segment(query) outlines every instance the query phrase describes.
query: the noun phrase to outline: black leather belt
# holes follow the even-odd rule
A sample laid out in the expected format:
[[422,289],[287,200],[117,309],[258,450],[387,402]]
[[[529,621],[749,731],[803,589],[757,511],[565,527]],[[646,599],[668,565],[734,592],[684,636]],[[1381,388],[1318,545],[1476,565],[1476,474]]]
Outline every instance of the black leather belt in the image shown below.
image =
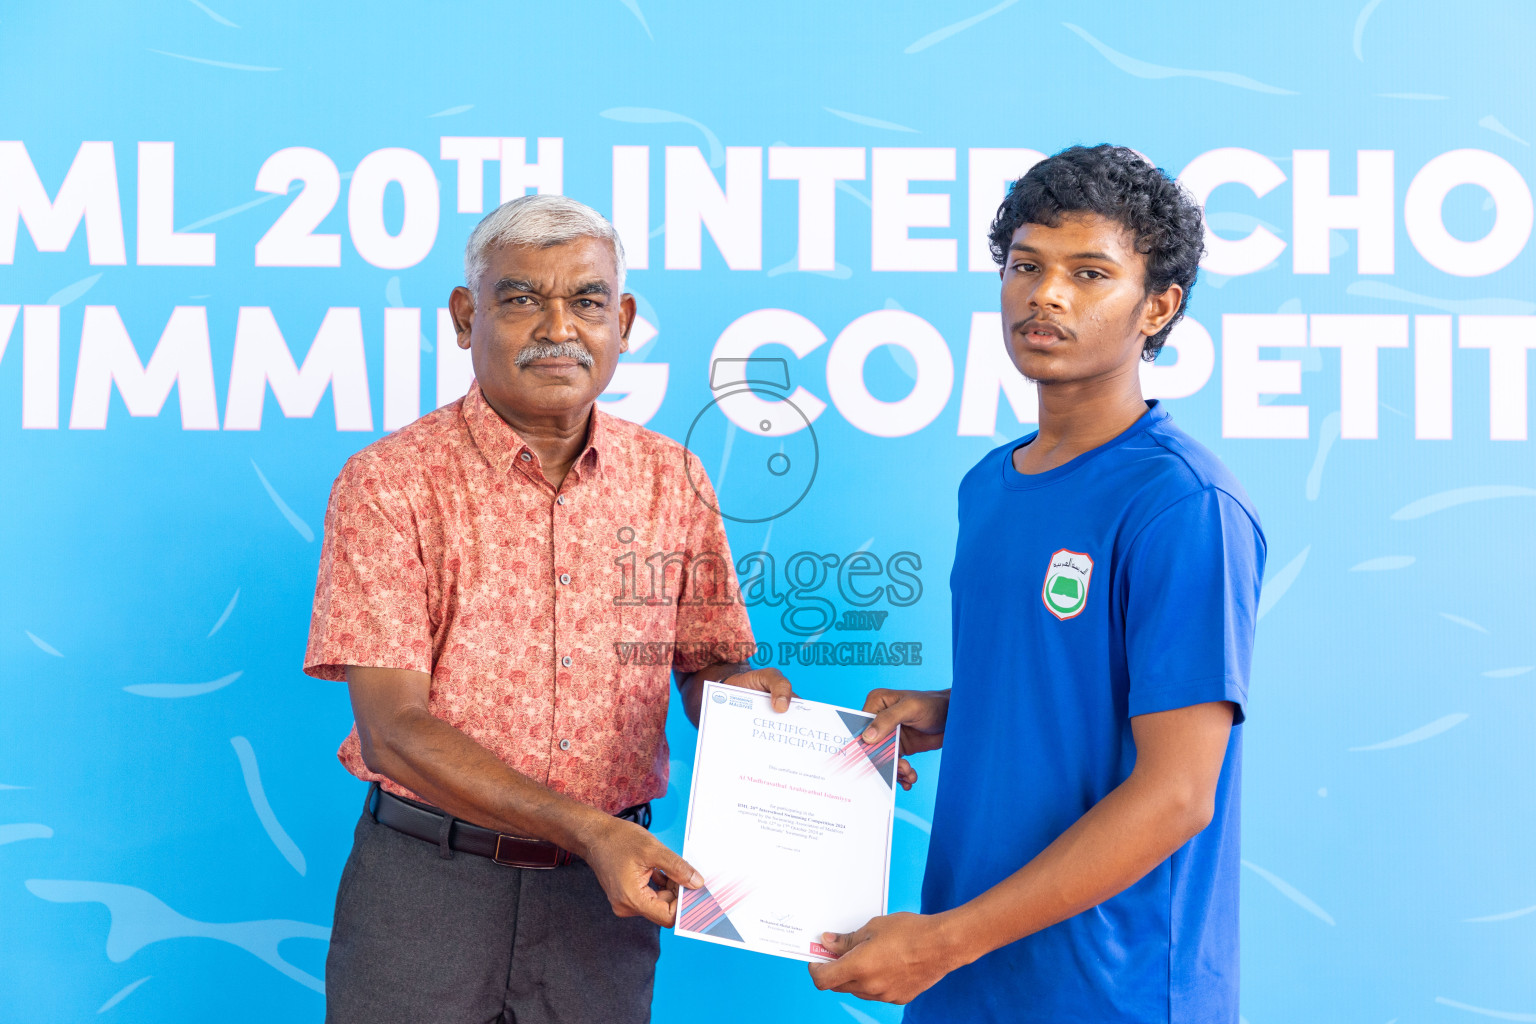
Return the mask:
[[[439,845],[444,857],[451,856],[451,851],[470,853],[488,858],[501,865],[532,869],[551,869],[567,865],[577,858],[570,852],[548,841],[508,835],[452,817],[436,807],[393,795],[374,783],[365,806],[376,821],[404,834]],[[648,802],[621,811],[616,816],[648,828],[651,820],[651,810]]]

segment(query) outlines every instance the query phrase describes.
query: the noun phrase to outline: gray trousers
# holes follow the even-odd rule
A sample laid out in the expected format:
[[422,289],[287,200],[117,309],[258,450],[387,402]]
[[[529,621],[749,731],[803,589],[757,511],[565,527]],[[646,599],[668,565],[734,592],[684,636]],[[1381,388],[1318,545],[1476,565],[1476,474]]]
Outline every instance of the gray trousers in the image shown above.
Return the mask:
[[353,847],[340,881],[326,968],[327,1024],[485,1024],[539,1024],[649,1021],[655,963],[659,954],[659,928],[643,918],[617,918],[589,866],[580,861],[550,871],[505,867],[478,855],[458,852],[446,860],[434,844],[399,833],[364,813],[356,828]]

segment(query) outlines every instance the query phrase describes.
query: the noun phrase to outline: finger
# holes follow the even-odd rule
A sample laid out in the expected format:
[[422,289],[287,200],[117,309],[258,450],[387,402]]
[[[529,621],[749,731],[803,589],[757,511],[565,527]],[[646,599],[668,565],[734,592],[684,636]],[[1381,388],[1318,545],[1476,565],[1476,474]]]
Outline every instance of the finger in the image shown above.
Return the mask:
[[763,668],[737,673],[726,680],[729,684],[770,694],[773,711],[781,713],[787,711],[794,696],[792,684],[779,670],[772,668]]
[[867,696],[862,710],[867,713],[879,712],[894,703],[899,699],[896,691],[880,688],[871,691]]
[[631,906],[641,916],[662,927],[672,927],[675,915],[675,904],[662,898],[662,894],[642,886],[639,891],[631,895]]
[[662,871],[658,869],[652,871],[649,885],[653,890],[671,894],[671,898],[676,899],[679,893],[679,886],[677,882],[671,879]]
[[866,744],[875,744],[884,740],[900,724],[906,724],[907,718],[917,710],[915,703],[905,700],[899,700],[878,712],[861,737]]
[[840,960],[827,963],[813,963],[808,966],[814,984],[820,990],[825,991],[846,983],[848,979],[848,970]]
[[822,937],[822,944],[827,948],[840,956],[849,952],[872,937],[871,926],[879,918],[869,921],[862,927],[851,933],[843,933],[823,932]]
[[898,781],[902,784],[904,788],[909,789],[917,781],[918,775],[916,771],[907,759],[903,758],[899,760],[897,773]]
[[746,689],[766,692],[770,691],[769,679],[767,673],[771,670],[765,669],[749,669],[726,677],[722,682],[726,684]]
[[902,723],[910,727],[904,729],[901,741],[901,753],[909,755],[940,749],[943,741],[943,734],[922,732],[910,723]]

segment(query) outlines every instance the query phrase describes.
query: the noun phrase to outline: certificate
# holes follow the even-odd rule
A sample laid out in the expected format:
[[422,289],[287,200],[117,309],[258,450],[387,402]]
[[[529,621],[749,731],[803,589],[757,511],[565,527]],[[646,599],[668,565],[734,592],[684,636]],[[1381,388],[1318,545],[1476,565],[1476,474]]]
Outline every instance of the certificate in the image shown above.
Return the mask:
[[859,739],[874,715],[796,698],[784,713],[772,711],[770,694],[708,681],[704,689],[683,856],[705,879],[704,888],[680,890],[676,934],[805,961],[821,962],[835,959],[819,942],[823,931],[847,932],[886,912],[899,729],[876,746]]

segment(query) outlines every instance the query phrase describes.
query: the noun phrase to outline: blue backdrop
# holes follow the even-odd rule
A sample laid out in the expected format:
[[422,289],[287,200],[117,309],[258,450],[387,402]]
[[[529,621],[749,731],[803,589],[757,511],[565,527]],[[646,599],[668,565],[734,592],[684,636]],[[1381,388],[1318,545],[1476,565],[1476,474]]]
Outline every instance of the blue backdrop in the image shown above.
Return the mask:
[[[693,440],[728,505],[734,554],[771,554],[785,603],[752,608],[763,641],[845,641],[819,619],[853,608],[831,579],[784,579],[794,554],[873,555],[893,585],[857,639],[922,645],[920,666],[784,668],[808,696],[856,705],[873,685],[946,687],[955,484],[984,451],[1030,429],[1031,399],[997,368],[997,286],[975,233],[1029,153],[1106,140],[1133,146],[1207,196],[1213,248],[1184,328],[1148,381],[1180,422],[1232,466],[1262,514],[1271,547],[1252,682],[1244,793],[1243,1014],[1250,1022],[1536,1020],[1534,517],[1526,354],[1536,343],[1531,271],[1532,7],[1518,2],[1212,3],[1066,8],[1015,2],[730,5],[630,0],[512,6],[377,4],[351,11],[290,2],[160,0],[12,6],[3,14],[0,143],[0,508],[8,558],[0,600],[0,1018],[19,1021],[320,1020],[325,934],[363,788],[333,758],[351,718],[344,688],[300,673],[327,493],[346,456],[466,386],[436,327],[478,210],[529,187],[563,191],[615,215],[631,253],[630,284],[646,322],[611,398],[655,430]],[[667,936],[656,987],[658,1021],[730,1020],[896,1021],[899,1011],[813,990],[802,965]],[[711,403],[710,357],[749,352],[783,358],[805,418],[759,438]],[[939,757],[925,756],[920,787],[900,796],[890,903],[916,907]],[[655,814],[658,835],[680,846],[694,733],[674,707],[672,789]],[[766,459],[782,447],[803,465],[814,434],[817,475],[793,510]]]

